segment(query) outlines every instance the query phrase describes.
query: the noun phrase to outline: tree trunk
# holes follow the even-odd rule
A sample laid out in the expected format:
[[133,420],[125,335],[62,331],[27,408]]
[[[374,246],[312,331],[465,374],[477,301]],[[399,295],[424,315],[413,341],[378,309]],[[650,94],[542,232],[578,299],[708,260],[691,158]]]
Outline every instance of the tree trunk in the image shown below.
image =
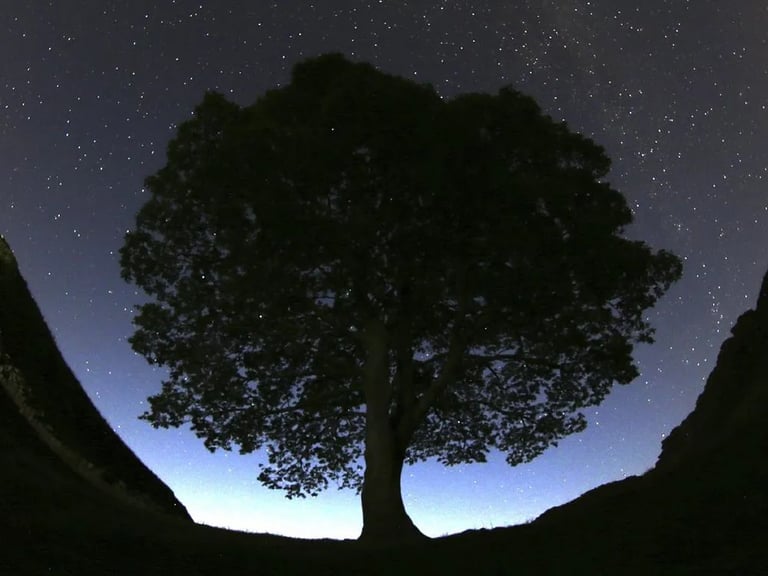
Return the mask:
[[408,541],[424,537],[406,514],[401,495],[401,475],[408,439],[399,437],[390,419],[391,384],[389,380],[387,333],[382,322],[373,320],[364,329],[364,339],[367,350],[363,384],[366,402],[365,472],[362,491],[363,529],[359,540],[387,543]]
[[360,540],[380,543],[392,543],[417,540],[425,537],[412,522],[405,510],[401,493],[401,475],[404,457],[404,450],[400,450],[396,444],[394,430],[384,436],[373,439],[367,438],[365,459],[366,465],[362,494],[363,527]]

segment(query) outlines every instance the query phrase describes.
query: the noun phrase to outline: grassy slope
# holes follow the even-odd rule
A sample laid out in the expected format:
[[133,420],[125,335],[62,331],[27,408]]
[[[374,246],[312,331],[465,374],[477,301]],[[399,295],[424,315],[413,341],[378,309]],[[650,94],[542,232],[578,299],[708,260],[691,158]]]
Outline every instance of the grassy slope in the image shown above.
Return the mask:
[[185,509],[175,498],[171,490],[163,483],[140,461],[111,428],[94,406],[64,360],[46,323],[17,268],[16,263],[5,241],[0,236],[0,365],[10,363],[22,377],[24,403],[35,418],[68,453],[76,456],[81,469],[97,473],[105,483],[125,486],[124,491],[157,507],[190,519]]

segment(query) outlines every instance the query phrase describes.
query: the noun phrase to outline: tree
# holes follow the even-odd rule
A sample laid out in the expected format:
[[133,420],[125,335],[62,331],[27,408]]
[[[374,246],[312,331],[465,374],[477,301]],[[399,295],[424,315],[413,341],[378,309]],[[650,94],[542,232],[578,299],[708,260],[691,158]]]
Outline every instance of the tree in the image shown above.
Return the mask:
[[678,258],[621,236],[632,217],[623,197],[603,180],[611,164],[600,146],[544,116],[533,100],[507,87],[496,95],[470,94],[443,101],[432,89],[332,54],[296,64],[290,84],[268,92],[251,106],[239,107],[217,94],[208,94],[168,146],[166,166],[145,181],[151,197],[140,211],[121,251],[122,274],[153,298],[139,307],[130,344],[152,364],[167,366],[169,374],[143,417],[158,428],[189,424],[210,450],[238,448],[243,453],[266,450],[258,480],[290,497],[316,494],[332,483],[361,491],[365,539],[397,539],[420,535],[403,507],[399,483],[403,465],[434,458],[447,465],[484,461],[490,450],[501,450],[511,466],[527,461],[586,425],[580,409],[603,401],[614,382],[629,383],[638,374],[630,356],[635,342],[652,342],[652,328],[642,316],[681,274]]

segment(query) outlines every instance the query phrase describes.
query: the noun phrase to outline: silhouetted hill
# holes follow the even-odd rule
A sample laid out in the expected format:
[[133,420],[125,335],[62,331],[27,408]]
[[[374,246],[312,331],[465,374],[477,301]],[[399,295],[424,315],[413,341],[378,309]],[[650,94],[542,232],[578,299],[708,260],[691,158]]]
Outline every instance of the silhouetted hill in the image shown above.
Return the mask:
[[16,261],[7,243],[0,236],[0,417],[0,432],[9,442],[5,449],[34,448],[34,454],[46,454],[41,444],[69,469],[90,484],[93,488],[138,505],[191,520],[186,510],[167,486],[134,455],[98,412],[65,362],[39,310],[18,270]]
[[[626,556],[627,540],[646,543],[639,549],[662,562],[682,561],[704,573],[768,574],[768,272],[763,281],[756,308],[741,315],[732,329],[732,336],[723,343],[715,367],[710,375],[693,411],[662,443],[662,451],[655,467],[641,477],[633,477],[596,488],[574,501],[545,513],[534,524],[559,532],[575,530],[581,525],[580,538],[603,538]],[[739,571],[727,572],[730,566],[739,566]]]
[[670,472],[683,468],[689,471],[695,467],[710,474],[719,469],[730,469],[724,482],[729,482],[738,476],[759,481],[762,494],[751,491],[751,497],[765,500],[768,483],[768,273],[762,283],[756,308],[741,315],[732,329],[732,337],[723,343],[714,369],[709,377],[704,390],[698,399],[695,409],[662,443],[662,452],[656,467],[658,472]]

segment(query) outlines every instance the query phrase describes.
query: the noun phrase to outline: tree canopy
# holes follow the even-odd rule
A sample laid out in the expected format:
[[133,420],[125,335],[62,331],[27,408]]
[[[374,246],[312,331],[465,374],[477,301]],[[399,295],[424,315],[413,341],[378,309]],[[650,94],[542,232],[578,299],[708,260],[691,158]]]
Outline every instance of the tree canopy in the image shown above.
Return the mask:
[[587,424],[580,409],[603,401],[614,383],[629,383],[637,374],[631,355],[635,342],[652,342],[653,329],[643,315],[681,274],[680,259],[622,234],[633,217],[623,196],[605,180],[611,163],[601,147],[545,115],[532,99],[506,87],[495,94],[468,94],[445,100],[432,89],[332,53],[295,65],[290,83],[243,107],[210,92],[168,146],[166,165],[145,181],[151,196],[141,209],[120,253],[123,277],[141,287],[152,299],[140,306],[130,344],[153,364],[167,366],[169,374],[144,417],[156,427],[190,425],[207,447],[267,452],[258,479],[292,497],[317,493],[332,484],[363,490],[364,532],[379,538],[411,525],[401,506],[399,483],[402,464],[434,458],[447,465],[484,461],[490,450],[503,451],[510,466],[528,461]]

